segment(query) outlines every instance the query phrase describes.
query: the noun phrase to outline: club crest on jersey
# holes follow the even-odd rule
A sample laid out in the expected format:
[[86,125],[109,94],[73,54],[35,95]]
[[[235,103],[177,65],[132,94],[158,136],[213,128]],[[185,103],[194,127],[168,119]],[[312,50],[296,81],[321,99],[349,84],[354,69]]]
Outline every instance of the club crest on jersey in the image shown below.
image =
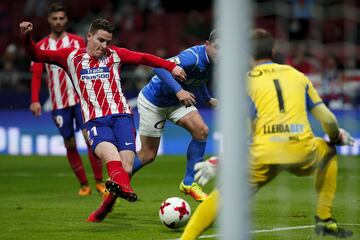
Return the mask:
[[110,78],[110,71],[108,67],[101,67],[97,68],[92,68],[82,69],[80,72],[81,80],[85,81],[90,80],[95,80],[99,79],[101,80],[105,80]]
[[99,59],[100,61],[101,62],[106,65],[107,64],[108,64],[110,60],[109,59],[108,57],[104,55],[105,56],[103,56]]
[[253,77],[258,77],[262,75],[263,74],[262,71],[258,70],[252,70],[248,72],[248,76]]
[[180,60],[180,58],[178,57],[173,57],[166,60],[173,62],[178,65],[181,63]]

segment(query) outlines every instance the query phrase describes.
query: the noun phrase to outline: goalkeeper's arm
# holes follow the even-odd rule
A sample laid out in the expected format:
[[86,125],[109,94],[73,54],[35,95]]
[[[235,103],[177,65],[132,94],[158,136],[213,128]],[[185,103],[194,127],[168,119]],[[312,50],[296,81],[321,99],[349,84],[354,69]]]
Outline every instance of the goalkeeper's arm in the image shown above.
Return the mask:
[[328,136],[329,136],[330,140],[333,144],[340,145],[352,145],[354,144],[354,140],[349,133],[345,130],[341,128],[339,128],[337,120],[335,116],[324,104],[320,104],[312,109],[311,112],[314,117],[320,122],[323,129]]
[[196,163],[194,167],[194,170],[197,171],[195,175],[195,181],[196,179],[198,183],[203,186],[205,185],[212,179],[216,176],[217,172],[218,157],[213,156],[208,159],[204,161]]

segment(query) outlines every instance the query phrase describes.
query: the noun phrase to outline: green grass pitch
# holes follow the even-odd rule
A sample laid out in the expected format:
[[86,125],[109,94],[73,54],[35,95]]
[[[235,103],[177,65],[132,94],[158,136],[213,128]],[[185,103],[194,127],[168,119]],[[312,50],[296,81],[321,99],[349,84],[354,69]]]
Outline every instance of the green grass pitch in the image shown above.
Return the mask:
[[[133,178],[133,186],[140,199],[134,203],[129,203],[123,200],[118,201],[115,210],[101,223],[87,223],[86,219],[89,213],[99,205],[101,198],[94,190],[92,195],[87,197],[77,197],[78,184],[69,167],[65,157],[41,156],[16,157],[1,155],[0,160],[0,240],[25,240],[29,239],[64,240],[90,240],[94,239],[149,240],[175,239],[180,237],[182,230],[170,230],[161,224],[158,217],[158,211],[160,204],[165,198],[174,196],[183,197],[191,206],[192,210],[196,209],[197,203],[189,197],[180,193],[178,187],[182,177],[185,166],[184,156],[161,156],[152,164],[139,171]],[[283,173],[252,198],[252,205],[250,210],[252,215],[252,239],[290,239],[294,240],[315,239],[323,239],[314,235],[312,227],[315,210],[315,192],[313,186],[313,177],[300,178]],[[350,239],[360,239],[360,157],[342,157],[339,161],[339,168],[338,187],[334,205],[334,215],[345,227],[354,231],[354,236]],[[212,227],[204,233],[204,239],[216,239],[213,235],[217,233],[216,227]],[[85,162],[90,184],[94,186],[88,161]],[[213,187],[213,182],[204,189],[209,192]],[[294,229],[288,227],[299,227]]]

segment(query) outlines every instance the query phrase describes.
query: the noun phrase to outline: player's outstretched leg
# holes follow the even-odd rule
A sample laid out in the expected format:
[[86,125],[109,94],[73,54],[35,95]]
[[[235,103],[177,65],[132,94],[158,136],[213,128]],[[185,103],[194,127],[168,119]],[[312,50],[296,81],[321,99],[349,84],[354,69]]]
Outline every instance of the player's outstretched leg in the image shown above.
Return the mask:
[[191,196],[197,201],[201,201],[205,200],[208,196],[202,189],[195,181],[194,179],[195,173],[194,168],[195,164],[203,160],[204,152],[205,154],[206,141],[200,141],[193,138],[190,143],[188,147],[187,154],[187,164],[185,177],[183,181],[180,185],[180,191],[190,195]]
[[214,221],[216,217],[218,208],[219,194],[218,190],[213,190],[210,194],[208,198],[200,204],[194,212],[186,226],[182,235],[180,239],[183,240],[193,240],[197,239],[201,235],[203,231],[209,227]]
[[326,236],[333,236],[337,238],[347,238],[352,236],[353,232],[349,230],[339,227],[337,222],[334,218],[330,218],[323,220],[321,219],[317,216],[315,216],[315,223],[316,221],[315,228],[315,232],[317,235]]
[[133,166],[132,173],[133,175],[144,166],[140,159],[139,160],[138,154],[135,154]]
[[185,185],[182,181],[179,187],[181,192],[182,192],[191,196],[194,200],[202,202],[203,201],[208,197],[208,194],[205,193],[199,185],[195,182],[194,182],[190,185]]
[[102,161],[94,155],[89,145],[88,148],[88,157],[91,164],[92,170],[93,170],[94,178],[96,182],[95,187],[98,193],[99,192],[100,194],[104,194],[106,189],[103,180],[102,165]]
[[316,188],[318,195],[318,203],[317,210],[315,218],[316,225],[314,230],[317,235],[329,236],[333,236],[337,238],[345,238],[353,236],[353,232],[339,227],[336,221],[331,215],[333,203],[333,200],[335,196],[336,186],[336,182],[338,169],[337,162],[337,156],[334,148],[334,150],[330,156],[330,159],[327,158],[323,160],[326,165],[316,170]]
[[136,194],[130,185],[130,181],[128,173],[123,169],[122,164],[120,161],[108,161],[107,164],[108,173],[110,178],[105,184],[108,191],[113,194],[130,202],[134,202],[138,199]]
[[81,185],[78,194],[81,196],[86,196],[91,194],[91,189],[89,185],[88,186],[88,181],[86,175],[81,158],[76,148],[67,148],[66,151],[67,158],[72,169],[74,173],[78,179]]
[[106,192],[106,187],[104,182],[102,181],[96,181],[95,186],[97,192],[104,196]]
[[80,196],[87,196],[91,194],[91,190],[90,186],[86,183],[87,184],[81,184],[78,194]]
[[86,220],[89,222],[100,222],[104,220],[107,215],[111,212],[113,208],[117,198],[114,194],[110,193],[107,193],[98,209],[97,209],[89,215],[88,219]]

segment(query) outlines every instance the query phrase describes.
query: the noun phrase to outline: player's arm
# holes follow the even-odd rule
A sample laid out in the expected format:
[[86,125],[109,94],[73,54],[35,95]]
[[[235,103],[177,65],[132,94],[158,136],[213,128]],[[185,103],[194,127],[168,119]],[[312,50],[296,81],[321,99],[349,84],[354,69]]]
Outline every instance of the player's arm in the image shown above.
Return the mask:
[[[196,98],[194,94],[190,92],[183,89],[179,82],[175,80],[172,76],[162,69],[156,68],[153,71],[161,80],[171,88],[176,95],[179,101],[183,104],[188,107],[196,104]],[[192,52],[188,50],[186,50],[182,52],[177,56],[170,58],[169,60],[175,63],[183,69],[187,71],[190,71],[196,67],[198,61],[198,57]]]
[[319,121],[323,129],[330,139],[336,139],[339,134],[339,128],[337,120],[333,113],[324,105],[326,104],[321,104],[311,109],[311,113],[315,118],[318,122]]
[[322,127],[325,132],[329,137],[331,142],[337,145],[353,145],[354,140],[347,131],[339,127],[337,120],[335,116],[325,105],[322,101],[320,97],[310,81],[309,80],[306,91],[307,101],[307,107],[311,112],[315,119],[319,121]]
[[[169,59],[172,62],[179,66],[186,71],[190,71],[194,69],[196,66],[198,62],[198,56],[196,55],[192,52],[188,50],[185,50],[178,55]],[[160,68],[156,68],[152,70],[154,71],[154,73],[164,82],[176,93],[177,93],[183,89],[181,85],[169,74],[167,72]]]
[[170,72],[174,77],[182,81],[186,80],[186,75],[185,71],[174,63],[151,54],[146,53],[142,53],[134,51],[131,51],[127,49],[114,47],[120,57],[124,63],[131,64],[141,64],[157,68],[163,68]]
[[31,98],[30,111],[37,117],[41,115],[41,105],[39,99],[39,95],[41,86],[41,82],[43,69],[43,63],[37,63],[33,62],[32,65],[31,70],[32,74],[31,85]]
[[71,48],[65,48],[57,50],[43,50],[38,47],[32,40],[31,35],[33,28],[33,27],[32,23],[28,22],[22,22],[21,24],[20,22],[20,27],[22,42],[25,49],[29,55],[32,60],[36,62],[40,62],[54,64],[59,66],[66,70],[67,70],[67,64],[66,60],[68,55],[69,55],[72,50]]
[[171,88],[176,95],[180,103],[181,103],[187,107],[189,107],[196,104],[195,95],[192,93],[183,89],[181,85],[173,78],[171,74],[163,69],[159,68],[154,68],[154,72],[161,80],[162,81]]
[[320,104],[311,110],[312,115],[320,122],[323,129],[327,134],[329,137],[331,142],[337,145],[353,145],[354,141],[354,140],[349,133],[345,130],[339,127],[337,120],[335,116],[325,105],[326,104]]
[[214,108],[217,107],[218,103],[218,100],[215,98],[211,97],[211,96],[206,85],[206,83],[203,83],[202,85],[198,87],[198,92],[202,97],[206,103],[210,106]]

